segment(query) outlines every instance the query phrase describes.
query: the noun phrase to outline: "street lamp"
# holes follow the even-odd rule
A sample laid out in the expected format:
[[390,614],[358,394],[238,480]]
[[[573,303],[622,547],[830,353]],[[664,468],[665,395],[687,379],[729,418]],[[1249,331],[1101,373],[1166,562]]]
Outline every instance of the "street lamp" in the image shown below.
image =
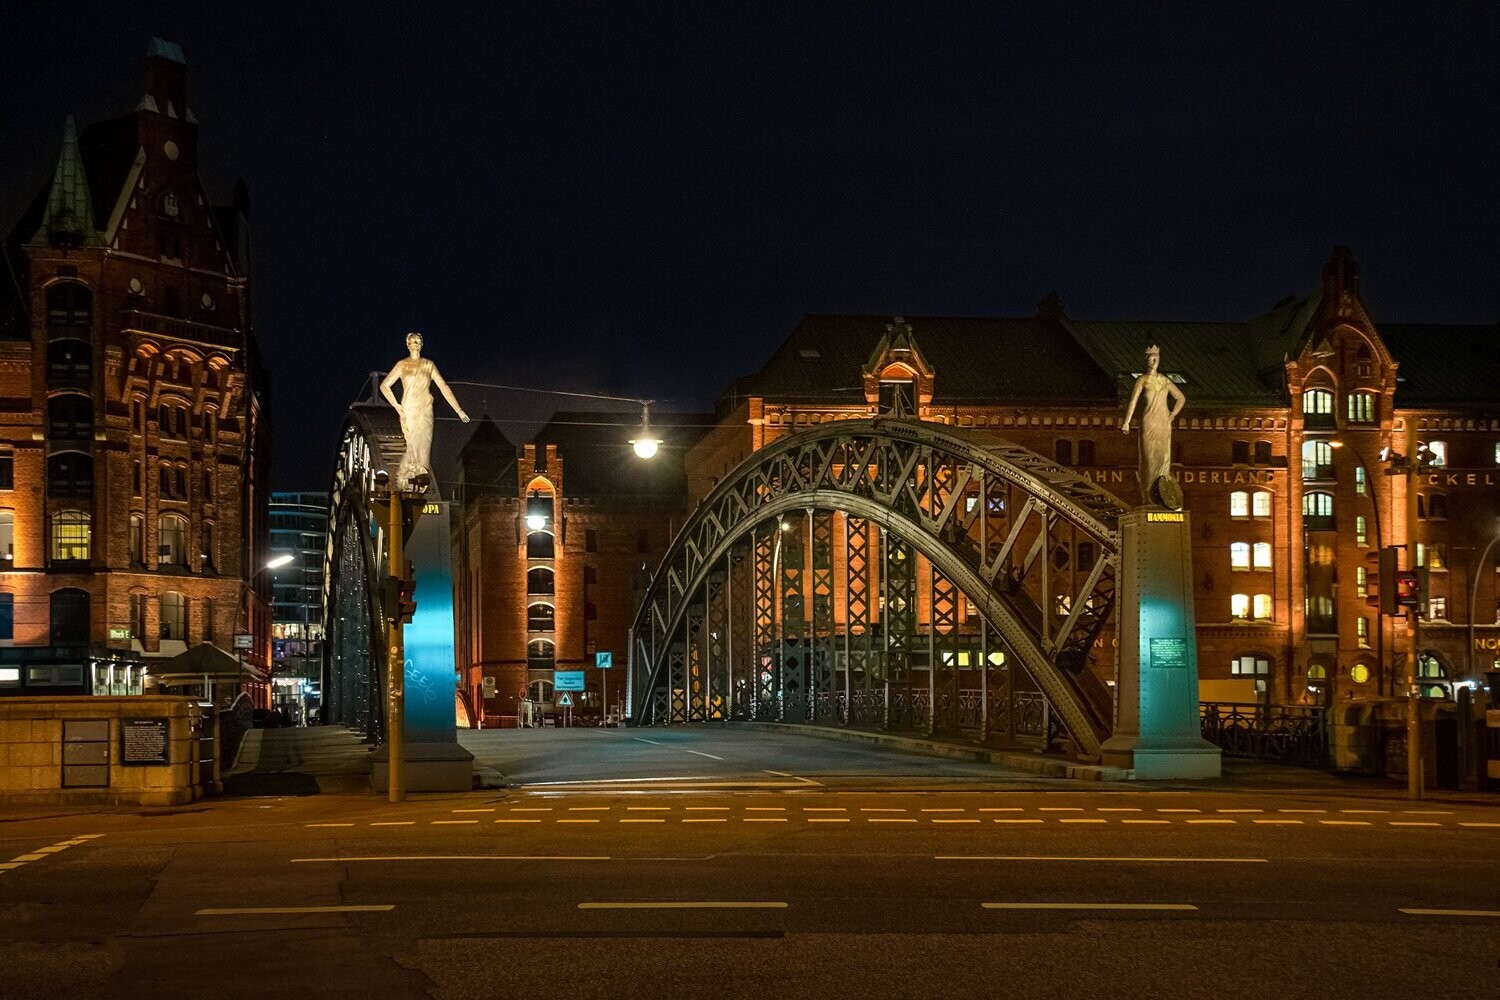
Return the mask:
[[662,440],[655,435],[649,421],[649,402],[643,403],[642,424],[637,436],[630,441],[636,455],[642,459],[651,459],[656,455]]
[[[272,558],[248,578],[240,580],[235,629],[236,654],[239,665],[239,684],[243,687],[243,649],[239,648],[237,639],[246,616],[246,601],[250,587],[261,574],[290,564],[296,558],[290,553],[283,553]],[[205,674],[205,699],[209,698],[208,679]]]

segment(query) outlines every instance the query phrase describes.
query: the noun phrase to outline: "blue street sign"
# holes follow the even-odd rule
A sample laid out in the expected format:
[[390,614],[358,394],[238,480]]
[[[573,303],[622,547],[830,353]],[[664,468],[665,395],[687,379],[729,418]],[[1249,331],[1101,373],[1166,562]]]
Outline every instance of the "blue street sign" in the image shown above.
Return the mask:
[[596,661],[595,665],[597,669],[612,669],[612,651],[600,651],[595,653]]
[[556,692],[576,691],[581,692],[585,690],[585,676],[583,670],[554,670],[553,685]]

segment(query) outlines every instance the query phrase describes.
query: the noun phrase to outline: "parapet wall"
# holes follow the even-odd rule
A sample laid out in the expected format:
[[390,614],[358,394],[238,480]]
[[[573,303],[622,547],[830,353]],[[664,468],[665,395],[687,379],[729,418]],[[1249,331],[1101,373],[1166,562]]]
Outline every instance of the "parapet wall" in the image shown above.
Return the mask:
[[218,767],[215,759],[217,720],[211,709],[190,698],[159,696],[105,697],[0,697],[0,804],[89,804],[176,805],[194,800],[218,787]]

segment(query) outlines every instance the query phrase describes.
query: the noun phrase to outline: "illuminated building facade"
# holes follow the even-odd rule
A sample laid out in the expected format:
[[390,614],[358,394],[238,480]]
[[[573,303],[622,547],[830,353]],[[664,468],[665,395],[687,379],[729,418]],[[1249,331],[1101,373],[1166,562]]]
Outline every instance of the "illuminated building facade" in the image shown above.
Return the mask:
[[[144,82],[130,113],[81,130],[68,119],[54,173],[10,234],[0,275],[0,677],[0,694],[202,693],[205,677],[221,701],[240,689],[267,705],[270,629],[265,577],[252,574],[264,562],[269,449],[268,384],[252,331],[248,279],[248,195],[240,184],[229,207],[214,207],[198,175],[198,123],[188,102],[185,62],[178,46],[153,38],[146,58]],[[252,636],[241,665],[233,651],[236,632]]]
[[[1499,579],[1490,543],[1500,525],[1500,327],[1375,323],[1364,307],[1355,262],[1339,247],[1324,268],[1321,291],[1308,298],[1286,298],[1264,315],[1245,322],[1125,322],[1072,320],[1054,294],[1042,300],[1034,316],[1009,319],[813,315],[805,317],[760,371],[737,381],[718,403],[717,425],[688,450],[686,469],[690,505],[701,499],[749,453],[812,424],[884,414],[912,416],[1019,444],[1137,504],[1136,437],[1120,433],[1125,400],[1151,343],[1162,348],[1162,369],[1188,398],[1173,435],[1174,471],[1192,516],[1200,694],[1207,701],[1368,705],[1377,718],[1394,717],[1403,693],[1405,620],[1384,618],[1366,601],[1377,593],[1379,548],[1406,540],[1406,478],[1389,474],[1384,449],[1400,446],[1409,420],[1424,445],[1415,530],[1418,560],[1430,573],[1419,637],[1424,691],[1432,698],[1449,697],[1456,682],[1481,681],[1500,655]],[[1093,564],[1092,545],[1060,542],[1047,555],[1057,591],[1047,611],[1063,622],[1068,597]],[[1113,674],[1112,636],[1106,631],[1096,643],[1090,666],[1105,681]],[[836,629],[845,603],[836,569],[833,602]],[[926,599],[915,611],[918,633],[932,628]],[[978,628],[960,599],[960,630]]]
[[325,492],[272,492],[268,513],[270,558],[291,557],[289,562],[272,570],[272,599],[273,702],[287,712],[296,720],[306,722],[319,706],[321,678],[321,645],[323,638],[323,559],[327,545],[329,494]]

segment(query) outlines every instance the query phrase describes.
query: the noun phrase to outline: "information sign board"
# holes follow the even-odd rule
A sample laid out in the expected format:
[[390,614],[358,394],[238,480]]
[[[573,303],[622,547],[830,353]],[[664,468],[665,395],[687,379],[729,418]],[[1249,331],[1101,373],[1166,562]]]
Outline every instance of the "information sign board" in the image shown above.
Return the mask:
[[576,691],[580,692],[585,690],[584,670],[554,670],[553,685],[556,692]]
[[1155,669],[1166,669],[1187,668],[1187,641],[1181,637],[1161,638],[1152,637],[1150,641],[1150,666]]
[[121,761],[122,765],[144,766],[169,764],[169,720],[165,718],[129,718],[121,720]]

